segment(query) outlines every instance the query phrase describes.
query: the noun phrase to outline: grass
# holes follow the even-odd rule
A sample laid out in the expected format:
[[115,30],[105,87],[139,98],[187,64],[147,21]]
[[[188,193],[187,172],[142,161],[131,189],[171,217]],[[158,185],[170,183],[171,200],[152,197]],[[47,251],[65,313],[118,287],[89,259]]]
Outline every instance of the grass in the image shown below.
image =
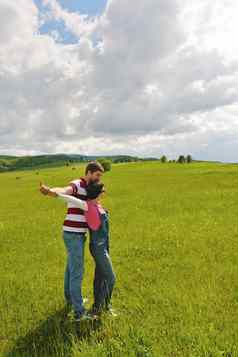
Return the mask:
[[[52,186],[62,186],[83,173],[83,166],[79,165],[74,172],[69,167],[41,169],[38,176],[34,171],[4,173],[0,175],[0,352],[4,356],[184,356],[238,356],[238,228],[237,221],[238,199],[238,166],[232,165],[199,163],[188,165],[147,163],[113,165],[113,170],[105,175],[104,181],[107,187],[107,196],[104,203],[111,213],[111,253],[117,279],[113,302],[120,315],[117,319],[104,318],[100,326],[84,326],[82,335],[75,325],[64,318],[63,279],[65,260],[65,250],[62,238],[62,223],[65,213],[65,204],[61,201],[41,196],[38,192],[38,184],[40,180]],[[86,262],[83,289],[84,294],[92,303],[93,262],[86,247]]]

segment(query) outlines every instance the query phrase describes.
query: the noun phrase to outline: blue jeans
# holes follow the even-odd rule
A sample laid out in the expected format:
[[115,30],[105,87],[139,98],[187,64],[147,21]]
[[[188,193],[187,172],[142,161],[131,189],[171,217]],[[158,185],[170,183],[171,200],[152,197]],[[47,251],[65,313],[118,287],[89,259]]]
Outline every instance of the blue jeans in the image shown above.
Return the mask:
[[65,271],[64,284],[64,292],[65,298],[68,303],[72,304],[75,313],[81,315],[85,310],[83,305],[82,290],[82,283],[84,271],[84,250],[86,238],[86,234],[80,233],[68,232],[64,231],[63,234],[64,243],[66,248],[67,254],[67,262]]
[[109,244],[107,235],[101,236],[94,233],[90,240],[90,252],[94,259],[95,263],[94,288],[94,307],[97,309],[107,308],[109,307],[112,294],[115,283],[115,275],[113,269],[111,260],[109,254]]

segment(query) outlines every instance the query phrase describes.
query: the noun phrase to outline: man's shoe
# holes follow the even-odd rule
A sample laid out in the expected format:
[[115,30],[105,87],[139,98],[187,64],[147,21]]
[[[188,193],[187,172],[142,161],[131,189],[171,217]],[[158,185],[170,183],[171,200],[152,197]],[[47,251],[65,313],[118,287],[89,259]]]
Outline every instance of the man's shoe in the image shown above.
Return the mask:
[[75,322],[90,321],[92,320],[92,316],[87,312],[85,311],[84,313],[78,314],[80,313],[75,313],[74,316],[74,320]]

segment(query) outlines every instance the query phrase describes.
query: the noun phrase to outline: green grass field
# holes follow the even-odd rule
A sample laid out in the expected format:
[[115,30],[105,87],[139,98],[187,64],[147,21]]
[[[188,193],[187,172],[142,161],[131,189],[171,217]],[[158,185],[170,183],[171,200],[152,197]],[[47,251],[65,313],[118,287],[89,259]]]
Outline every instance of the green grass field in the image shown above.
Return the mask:
[[[98,328],[90,330],[90,326],[85,326],[85,333],[81,338],[74,324],[63,318],[63,277],[66,254],[62,238],[62,223],[66,210],[64,202],[40,195],[37,188],[40,180],[52,186],[63,186],[83,173],[83,166],[78,166],[74,172],[69,167],[40,170],[39,175],[32,171],[5,173],[0,175],[0,343],[0,355],[5,356],[197,356],[238,356],[238,166],[206,163],[187,165],[153,163],[114,165],[112,171],[106,174],[104,180],[107,187],[107,195],[104,203],[111,215],[111,254],[117,278],[117,283],[113,299],[114,306],[120,314],[116,319],[105,317]],[[92,302],[93,261],[89,253],[87,244],[83,293]]]

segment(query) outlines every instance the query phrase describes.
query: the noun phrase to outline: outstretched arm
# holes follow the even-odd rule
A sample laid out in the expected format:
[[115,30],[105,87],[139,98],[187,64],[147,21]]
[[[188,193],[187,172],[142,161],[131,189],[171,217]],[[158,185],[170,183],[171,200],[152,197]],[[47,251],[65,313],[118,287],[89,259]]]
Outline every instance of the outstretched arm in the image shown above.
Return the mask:
[[72,186],[68,186],[63,188],[57,188],[59,187],[53,188],[51,188],[41,183],[40,184],[40,192],[45,195],[47,195],[53,197],[58,197],[56,196],[60,193],[68,195],[72,195],[73,193],[73,188]]
[[61,199],[69,203],[71,203],[78,207],[79,208],[85,211],[88,211],[88,206],[87,202],[84,201],[75,197],[60,193],[57,193],[57,196]]

